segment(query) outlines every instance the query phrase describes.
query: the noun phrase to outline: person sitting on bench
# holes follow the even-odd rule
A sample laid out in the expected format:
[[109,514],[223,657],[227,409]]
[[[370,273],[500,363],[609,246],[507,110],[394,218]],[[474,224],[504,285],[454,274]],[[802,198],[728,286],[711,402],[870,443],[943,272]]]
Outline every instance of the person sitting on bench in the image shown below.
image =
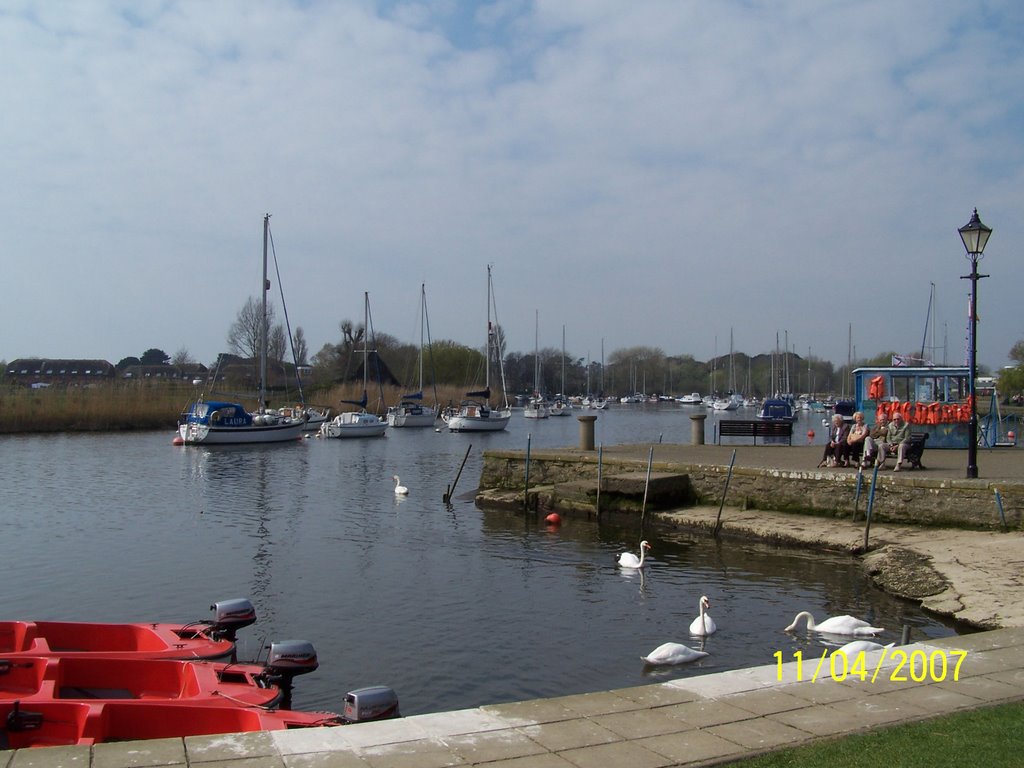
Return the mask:
[[874,466],[879,451],[879,447],[884,440],[887,432],[888,424],[888,418],[886,414],[880,413],[877,417],[876,423],[870,429],[868,436],[865,438],[861,466],[865,468]]
[[829,442],[825,447],[822,459],[818,466],[834,467],[839,466],[847,467],[848,455],[848,447],[847,439],[849,428],[841,415],[835,414],[832,418],[832,424],[829,434]]
[[892,420],[888,426],[885,438],[879,447],[878,462],[883,465],[889,453],[896,453],[897,459],[893,471],[900,471],[905,458],[910,436],[910,425],[904,419],[900,411],[895,411]]
[[849,429],[847,440],[849,461],[856,467],[862,461],[865,450],[865,442],[869,434],[869,430],[864,420],[864,415],[860,410],[853,413],[853,422]]

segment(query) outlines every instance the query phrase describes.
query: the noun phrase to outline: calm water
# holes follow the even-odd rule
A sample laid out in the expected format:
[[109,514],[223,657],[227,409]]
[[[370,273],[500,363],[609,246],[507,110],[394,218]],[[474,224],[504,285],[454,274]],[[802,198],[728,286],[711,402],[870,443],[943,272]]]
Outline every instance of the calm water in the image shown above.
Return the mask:
[[[901,625],[910,624],[914,638],[944,636],[957,630],[868,586],[850,559],[750,544],[718,544],[677,534],[650,536],[653,563],[644,575],[622,572],[614,564],[618,551],[637,551],[638,529],[569,519],[557,530],[506,512],[482,512],[463,496],[447,507],[440,499],[473,445],[456,492],[461,495],[476,487],[484,448],[527,447],[566,446],[579,444],[576,418],[528,421],[518,411],[504,433],[477,435],[391,429],[385,438],[353,441],[312,439],[284,446],[203,448],[171,446],[172,433],[1,437],[0,529],[7,547],[0,568],[0,618],[124,621],[206,619],[215,600],[248,596],[256,606],[260,621],[240,633],[241,657],[253,658],[270,640],[305,639],[315,643],[321,669],[297,681],[295,707],[338,710],[344,690],[380,683],[396,688],[405,715],[535,697],[607,689],[773,662],[774,651],[820,648],[820,640],[781,632],[799,609],[810,609],[817,617],[850,612],[888,629],[887,641],[899,639]],[[599,413],[597,443],[690,442],[690,409],[668,406],[619,406]],[[699,663],[657,671],[646,670],[639,657],[668,640],[700,646],[686,635],[701,593],[709,595],[720,630],[703,644],[711,655]],[[398,473],[411,495],[395,498],[391,476]]]

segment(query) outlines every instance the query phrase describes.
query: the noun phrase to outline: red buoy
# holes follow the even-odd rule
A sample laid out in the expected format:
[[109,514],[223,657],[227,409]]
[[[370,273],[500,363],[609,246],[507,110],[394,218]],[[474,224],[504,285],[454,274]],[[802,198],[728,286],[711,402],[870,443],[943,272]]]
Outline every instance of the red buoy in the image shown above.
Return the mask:
[[176,435],[172,440],[172,445],[176,446],[180,446],[184,444],[184,440],[180,435]]
[[559,514],[554,512],[547,515],[545,520],[548,524],[557,525],[561,523],[561,518]]
[[815,433],[813,429],[809,429],[807,432],[808,444],[810,444],[814,441]]

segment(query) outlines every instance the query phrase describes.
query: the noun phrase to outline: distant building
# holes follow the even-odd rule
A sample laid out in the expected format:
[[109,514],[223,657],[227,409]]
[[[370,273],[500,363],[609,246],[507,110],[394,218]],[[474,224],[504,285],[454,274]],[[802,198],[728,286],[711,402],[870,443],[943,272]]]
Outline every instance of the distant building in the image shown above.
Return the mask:
[[87,386],[93,383],[108,382],[116,377],[116,367],[106,360],[84,359],[52,359],[24,358],[12,361],[7,365],[6,379],[10,382],[33,388],[41,388],[49,386]]
[[205,365],[197,363],[178,365],[169,364],[137,365],[127,366],[119,372],[119,377],[126,380],[147,381],[185,381],[189,382],[199,379],[203,381],[207,379],[209,372]]

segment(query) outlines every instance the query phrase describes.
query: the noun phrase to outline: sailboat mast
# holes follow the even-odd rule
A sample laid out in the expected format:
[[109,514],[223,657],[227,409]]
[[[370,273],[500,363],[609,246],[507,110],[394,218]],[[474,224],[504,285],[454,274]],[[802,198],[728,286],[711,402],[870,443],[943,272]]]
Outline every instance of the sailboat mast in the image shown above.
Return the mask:
[[368,391],[368,353],[369,331],[369,313],[368,292],[364,291],[364,381],[364,401]]
[[421,282],[421,315],[420,326],[421,334],[419,356],[419,390],[422,394],[423,385],[424,347],[424,334],[426,322],[425,284]]
[[486,349],[485,372],[485,389],[487,393],[487,398],[486,402],[489,407],[489,399],[490,389],[489,385],[490,377],[491,342],[492,336],[491,309],[491,265],[487,265],[487,338]]
[[266,385],[268,333],[267,322],[267,293],[269,289],[268,272],[268,252],[269,222],[270,214],[266,213],[264,220],[263,245],[262,276],[262,294],[259,337],[260,353],[259,385],[258,392],[259,401],[258,410],[262,414],[266,403]]

